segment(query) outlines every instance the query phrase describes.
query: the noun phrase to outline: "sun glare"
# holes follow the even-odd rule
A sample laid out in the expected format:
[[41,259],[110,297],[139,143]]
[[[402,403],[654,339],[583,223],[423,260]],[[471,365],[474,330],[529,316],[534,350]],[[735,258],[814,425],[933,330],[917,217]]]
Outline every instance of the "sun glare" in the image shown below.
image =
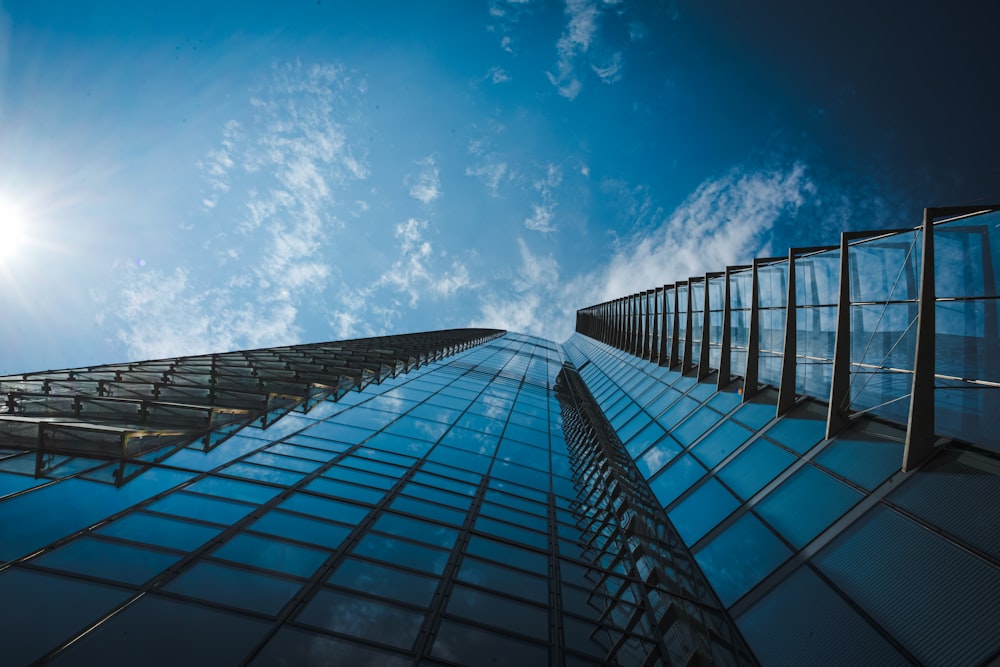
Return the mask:
[[16,258],[27,245],[28,237],[27,221],[24,215],[16,206],[0,201],[0,263],[7,263]]

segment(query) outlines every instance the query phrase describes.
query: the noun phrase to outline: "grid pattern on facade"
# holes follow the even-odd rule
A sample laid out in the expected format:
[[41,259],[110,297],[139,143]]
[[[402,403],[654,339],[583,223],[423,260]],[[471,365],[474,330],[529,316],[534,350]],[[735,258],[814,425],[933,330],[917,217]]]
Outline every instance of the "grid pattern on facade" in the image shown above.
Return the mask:
[[[702,381],[577,334],[564,345],[599,405],[697,561],[763,664],[987,664],[997,656],[1000,616],[993,601],[1000,588],[1000,543],[993,537],[1000,514],[987,489],[1000,490],[1000,470],[991,456],[954,444],[909,474],[898,471],[906,436],[901,427],[864,417],[833,438],[826,438],[827,406],[807,398],[778,417],[778,391],[771,387],[744,402],[737,379],[720,392],[714,375]],[[798,627],[796,632],[774,633],[774,626]],[[856,641],[843,642],[845,631]]]
[[347,392],[393,377],[501,335],[501,330],[459,329],[413,334],[175,358],[0,377],[0,446],[36,449],[38,473],[43,474],[52,455],[78,453],[130,460],[154,460],[168,454],[156,453],[168,445],[185,445],[200,437],[208,450],[245,425],[259,419],[265,426],[295,407],[307,411],[325,399],[337,400]]
[[512,334],[317,406],[306,413],[290,411],[265,428],[249,424],[208,452],[196,445],[177,450],[118,488],[105,483],[116,463],[65,455],[56,476],[36,477],[32,452],[0,449],[0,593],[5,601],[1,630],[10,663],[78,664],[92,661],[153,664],[323,663],[331,659],[356,665],[461,664],[662,664],[660,630],[644,607],[651,584],[616,553],[594,548],[595,519],[602,510],[587,505],[562,428],[561,407],[552,389],[564,362],[560,349],[546,341]]

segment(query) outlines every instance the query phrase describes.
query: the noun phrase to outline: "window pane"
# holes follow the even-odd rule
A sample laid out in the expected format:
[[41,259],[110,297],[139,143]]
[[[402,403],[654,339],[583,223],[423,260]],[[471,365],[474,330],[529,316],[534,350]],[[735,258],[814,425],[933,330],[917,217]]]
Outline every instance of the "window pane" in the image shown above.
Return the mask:
[[725,606],[729,606],[760,581],[791,555],[791,551],[752,514],[747,513],[710,542],[694,556]]
[[438,585],[438,579],[409,573],[394,568],[377,565],[348,557],[337,569],[329,579],[328,583],[369,594],[393,599],[425,607],[429,604]]
[[673,510],[669,514],[669,518],[687,545],[692,545],[739,506],[739,501],[714,478],[710,478]]
[[861,494],[811,466],[806,465],[795,473],[761,500],[756,507],[758,513],[794,545],[801,548],[861,499]]
[[236,568],[202,561],[198,563],[165,586],[165,590],[271,615],[277,614],[288,600],[290,600],[300,588],[302,584],[296,581],[252,572]]
[[219,548],[211,553],[213,557],[273,570],[303,577],[310,577],[328,556],[328,552],[248,534],[239,533]]
[[324,628],[341,633],[387,644],[403,649],[410,649],[418,634],[424,614],[362,597],[324,589],[318,592],[297,617],[299,622]]

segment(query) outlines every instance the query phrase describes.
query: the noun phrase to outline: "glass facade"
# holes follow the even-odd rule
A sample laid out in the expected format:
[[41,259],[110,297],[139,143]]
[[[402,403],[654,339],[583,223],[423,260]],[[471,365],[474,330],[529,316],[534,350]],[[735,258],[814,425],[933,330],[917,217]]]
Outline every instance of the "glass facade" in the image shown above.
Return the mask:
[[994,251],[1000,212],[947,209],[915,229],[845,234],[839,248],[809,248],[661,286],[578,311],[577,332],[564,343],[491,330],[458,330],[0,377],[0,586],[4,664],[499,665],[991,665],[1000,657],[1000,447],[987,418],[1000,386]]

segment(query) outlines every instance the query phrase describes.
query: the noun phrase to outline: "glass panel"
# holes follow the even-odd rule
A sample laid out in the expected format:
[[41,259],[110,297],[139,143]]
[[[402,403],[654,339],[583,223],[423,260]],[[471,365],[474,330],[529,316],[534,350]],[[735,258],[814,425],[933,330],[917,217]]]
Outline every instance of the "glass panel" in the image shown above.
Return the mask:
[[756,511],[795,546],[801,548],[861,499],[861,494],[809,465],[805,465],[772,491],[756,505]]
[[864,421],[858,426],[851,429],[837,438],[813,459],[818,463],[867,489],[872,490],[901,468],[903,453],[903,440],[905,436],[904,431],[870,421]]
[[319,477],[308,484],[303,488],[317,493],[373,504],[379,502],[385,495],[384,491],[356,485],[347,482]]
[[370,558],[400,565],[440,575],[444,570],[449,556],[448,552],[422,545],[373,533],[367,533],[352,553]]
[[737,493],[742,499],[748,499],[796,460],[795,456],[780,448],[760,438],[718,472],[718,477]]
[[48,575],[12,568],[0,574],[0,597],[3,601],[4,662],[13,665],[29,664],[81,629],[94,622],[134,593],[129,591],[58,576]]
[[314,519],[310,519],[274,509],[250,525],[250,529],[261,532],[335,549],[340,545],[350,532],[350,528],[340,525]]
[[[112,661],[119,664],[172,667],[178,665],[211,664],[239,664],[269,630],[271,623],[258,620],[243,614],[235,614],[207,608],[203,606],[150,595],[146,595],[72,645],[57,661],[72,665],[101,665]],[[211,636],[206,636],[206,628],[211,628]],[[109,646],[114,646],[113,654],[109,654]],[[59,598],[65,600],[65,593],[60,593]]]
[[[892,645],[808,567],[802,566],[736,620],[755,655],[763,665],[793,665],[804,664],[834,667],[845,665],[897,665],[901,667],[911,664]],[[782,632],[774,632],[779,626]]]
[[738,448],[753,435],[751,431],[732,421],[726,421],[709,435],[691,451],[694,455],[709,468],[713,467]]
[[303,577],[310,577],[329,555],[327,552],[244,533],[239,533],[210,554],[214,557]]
[[178,560],[178,555],[150,549],[114,543],[83,536],[43,556],[31,561],[43,566],[138,585],[143,583],[162,571]]
[[218,477],[207,477],[189,485],[186,490],[220,497],[225,499],[240,500],[259,504],[266,502],[282,491],[282,489],[268,486]]
[[689,546],[695,543],[723,519],[739,506],[739,501],[716,480],[711,477],[668,514],[669,518],[685,542]]
[[473,619],[478,622],[530,636],[542,641],[547,641],[549,634],[549,615],[547,609],[512,600],[506,597],[477,590],[456,584],[452,589],[446,610],[448,614],[462,618]]
[[671,434],[683,445],[690,445],[702,435],[708,429],[716,424],[722,419],[721,415],[707,406],[704,406],[693,413],[682,425],[671,430]]
[[518,667],[522,665],[545,664],[548,659],[548,648],[446,619],[442,621],[431,652],[434,656],[461,664],[487,664],[497,667]]
[[[876,505],[813,559],[824,573],[847,595],[924,664],[984,664],[996,650],[996,637],[1000,636],[1000,614],[992,613],[1000,596],[1000,570],[881,505]],[[926,608],[935,613],[918,613]]]
[[248,514],[256,506],[237,502],[183,492],[173,492],[164,498],[148,506],[148,509],[168,514],[228,525],[234,523]]
[[741,597],[791,555],[791,551],[753,515],[748,512],[694,555],[724,605],[728,606]]
[[494,560],[504,564],[518,567],[544,575],[547,571],[548,557],[544,554],[500,542],[495,540],[474,535],[470,537],[466,553]]
[[167,584],[164,589],[197,598],[209,600],[236,607],[271,615],[277,614],[285,604],[292,598],[302,585],[297,581],[254,573],[244,570],[203,561],[198,563]]
[[341,664],[362,667],[408,667],[413,663],[411,658],[347,641],[309,632],[291,627],[285,626],[267,643],[250,664],[259,667],[269,667],[275,665]]
[[666,467],[664,471],[650,483],[650,487],[661,504],[666,506],[671,503],[705,474],[706,469],[690,455],[685,454]]
[[492,535],[496,535],[514,541],[523,543],[541,549],[548,549],[548,535],[518,526],[495,520],[481,515],[476,521],[475,529]]
[[499,591],[515,593],[519,596],[543,604],[547,604],[548,598],[549,581],[546,577],[536,576],[522,571],[485,562],[476,558],[466,557],[462,561],[458,576],[458,579],[469,583]]
[[369,508],[335,500],[327,499],[304,493],[295,493],[278,505],[283,509],[302,513],[325,519],[332,520],[352,525],[360,523],[369,513]]
[[404,512],[418,516],[443,522],[459,527],[464,523],[466,512],[434,503],[416,499],[406,496],[400,496],[389,506],[397,511]]
[[410,649],[417,638],[424,614],[359,596],[322,589],[316,595],[297,616],[297,621],[336,632],[383,643],[403,649]]
[[810,449],[824,438],[826,429],[826,407],[813,403],[806,403],[779,419],[777,423],[765,432],[768,437],[777,442],[784,445],[797,452],[803,453]]
[[678,444],[670,437],[666,437],[660,442],[636,460],[636,464],[640,471],[647,479],[653,476],[671,460],[683,451],[682,447]]
[[328,583],[355,590],[359,592],[388,598],[424,607],[429,604],[438,585],[438,579],[409,573],[393,568],[381,566],[350,558],[342,563],[328,580]]
[[388,512],[380,517],[374,525],[373,529],[400,536],[448,549],[452,548],[458,535],[458,531],[454,529]]
[[140,512],[134,512],[100,528],[97,532],[111,536],[186,551],[191,551],[219,534],[219,529],[184,521],[170,519]]

